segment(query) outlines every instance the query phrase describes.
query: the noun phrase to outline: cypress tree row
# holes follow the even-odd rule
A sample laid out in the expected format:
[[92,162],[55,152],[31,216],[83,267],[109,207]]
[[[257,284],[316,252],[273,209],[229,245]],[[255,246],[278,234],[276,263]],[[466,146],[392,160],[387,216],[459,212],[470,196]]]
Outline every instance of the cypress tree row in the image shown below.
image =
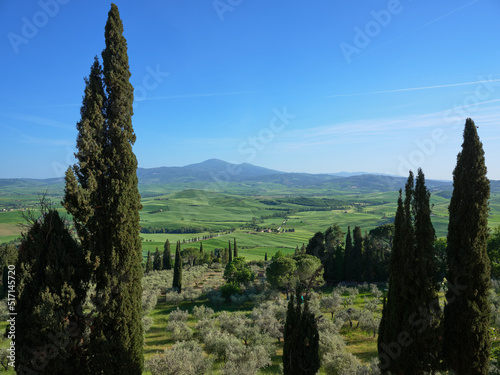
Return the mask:
[[388,371],[394,374],[421,374],[436,370],[439,364],[440,324],[442,318],[436,286],[433,243],[435,238],[435,233],[431,220],[430,194],[425,185],[425,176],[420,168],[415,186],[411,170],[405,188],[405,198],[404,203],[400,192],[394,226],[394,236],[390,264],[389,292],[386,300],[384,299],[382,317],[379,329],[378,348],[381,369],[384,374]]
[[131,76],[128,65],[127,44],[123,34],[123,25],[116,5],[112,3],[105,29],[105,48],[102,53],[103,65],[102,72],[96,58],[86,85],[85,94],[81,110],[81,121],[76,125],[79,131],[76,157],[79,163],[66,173],[66,188],[64,205],[74,217],[75,226],[82,243],[95,267],[94,277],[98,307],[91,324],[90,373],[99,374],[141,374],[143,369],[142,294],[142,256],[139,221],[140,199],[137,184],[137,161],[132,149],[136,139],[132,126],[133,104],[133,88],[129,81]]
[[[72,373],[75,368],[86,368],[86,349],[84,340],[85,320],[81,307],[85,301],[89,278],[89,272],[82,249],[73,238],[57,210],[48,209],[42,205],[42,219],[31,217],[29,221],[30,228],[23,236],[16,267],[16,326],[15,336],[16,348],[16,370],[18,374],[52,374],[61,375]],[[47,355],[50,343],[50,355]]]
[[446,275],[449,285],[446,295],[447,301],[444,311],[444,335],[443,354],[448,368],[459,374],[487,374],[489,366],[490,340],[489,328],[490,312],[489,292],[490,284],[490,266],[486,250],[488,234],[487,222],[488,214],[488,201],[490,193],[490,185],[486,175],[484,152],[474,122],[468,117],[464,127],[462,149],[457,158],[457,163],[453,173],[453,182],[454,188],[449,207],[449,221],[447,243],[448,271]]
[[176,250],[174,268],[173,282],[172,287],[177,289],[179,293],[182,291],[182,267],[183,261],[181,255],[181,250],[180,241],[177,242]]
[[172,263],[170,247],[170,243],[168,239],[167,239],[164,245],[163,260],[162,270],[163,269],[168,270],[172,269]]

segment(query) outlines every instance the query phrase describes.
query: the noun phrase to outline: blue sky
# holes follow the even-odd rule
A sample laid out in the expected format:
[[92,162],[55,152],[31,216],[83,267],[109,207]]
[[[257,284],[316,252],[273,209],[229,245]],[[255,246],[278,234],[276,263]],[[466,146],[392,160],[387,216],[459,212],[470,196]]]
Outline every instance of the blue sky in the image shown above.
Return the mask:
[[[363,171],[407,175],[409,169],[422,168],[427,178],[451,179],[466,117],[475,120],[485,150],[489,177],[500,180],[500,31],[500,2],[492,0],[426,2],[415,0],[388,1],[318,0],[311,2],[291,0],[147,0],[141,1],[117,0],[124,25],[135,96],[133,124],[138,138],[134,148],[140,167],[180,166],[215,158],[237,163],[246,162],[283,171],[319,173]],[[38,178],[60,177],[72,162],[84,84],[95,55],[99,55],[104,47],[104,28],[110,4],[101,0],[46,0],[27,2],[4,0],[0,3],[0,66],[3,73],[0,95],[1,178],[27,177]]]

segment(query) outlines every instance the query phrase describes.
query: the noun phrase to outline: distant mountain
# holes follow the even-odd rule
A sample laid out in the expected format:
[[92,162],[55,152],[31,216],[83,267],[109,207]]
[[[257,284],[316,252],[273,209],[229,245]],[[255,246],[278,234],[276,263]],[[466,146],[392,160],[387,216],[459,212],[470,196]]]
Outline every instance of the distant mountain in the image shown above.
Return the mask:
[[147,185],[171,183],[210,182],[219,180],[237,182],[270,175],[284,174],[284,172],[269,169],[252,165],[247,163],[237,164],[230,163],[217,159],[210,159],[203,162],[182,167],[138,168],[137,173],[140,184]]
[[[203,162],[180,167],[138,168],[137,172],[141,193],[148,192],[153,193],[167,189],[178,191],[188,189],[202,189],[211,190],[215,184],[217,191],[235,191],[264,194],[271,190],[275,193],[279,193],[281,189],[287,192],[301,194],[306,189],[327,191],[333,194],[344,193],[361,193],[395,191],[403,188],[406,181],[405,177],[359,172],[341,172],[334,174],[289,173],[256,166],[248,163],[236,164],[230,163],[217,159],[211,159]],[[0,192],[11,194],[34,194],[46,192],[52,195],[62,195],[64,188],[64,178],[53,178],[51,179],[0,179]],[[427,187],[433,192],[445,197],[451,196],[453,188],[452,181],[426,180]],[[491,181],[491,192],[500,192],[500,181]]]

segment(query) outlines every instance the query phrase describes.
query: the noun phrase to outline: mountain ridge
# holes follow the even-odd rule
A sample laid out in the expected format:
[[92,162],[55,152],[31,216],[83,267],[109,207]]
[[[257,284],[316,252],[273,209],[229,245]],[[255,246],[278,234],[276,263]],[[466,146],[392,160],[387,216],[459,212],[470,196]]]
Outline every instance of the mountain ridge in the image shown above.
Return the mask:
[[[149,186],[169,186],[177,189],[206,189],[213,185],[229,189],[235,186],[245,188],[249,187],[255,190],[260,186],[267,184],[273,185],[276,189],[280,186],[290,189],[322,188],[338,192],[356,192],[361,193],[379,191],[396,191],[403,187],[407,178],[379,173],[357,172],[343,172],[324,174],[289,172],[284,172],[258,166],[248,163],[235,164],[218,159],[209,159],[202,162],[179,167],[137,168],[140,189],[145,189]],[[0,179],[0,189],[15,190],[17,188],[22,189],[60,191],[64,188],[64,178],[39,179]],[[452,181],[435,180],[429,179],[425,181],[430,191],[453,191]],[[500,191],[500,181],[491,181],[492,191]]]

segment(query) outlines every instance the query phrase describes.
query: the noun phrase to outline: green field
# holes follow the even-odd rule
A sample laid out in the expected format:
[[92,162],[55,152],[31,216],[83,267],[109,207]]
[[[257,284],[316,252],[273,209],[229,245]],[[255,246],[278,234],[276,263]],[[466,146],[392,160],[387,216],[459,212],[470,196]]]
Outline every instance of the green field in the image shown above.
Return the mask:
[[[256,190],[254,185],[246,190],[240,186],[238,190],[240,194],[189,189],[181,191],[168,192],[160,186],[150,186],[143,192],[141,220],[142,233],[144,255],[149,251],[155,251],[156,247],[162,249],[167,237],[171,243],[181,241],[182,247],[199,246],[199,242],[190,242],[193,238],[214,237],[203,241],[204,248],[210,251],[227,246],[228,240],[236,238],[242,255],[250,259],[262,259],[265,253],[273,254],[279,249],[287,253],[306,242],[318,231],[323,231],[336,222],[346,233],[348,227],[360,226],[365,233],[375,227],[393,221],[396,209],[398,192],[348,193],[339,194],[328,190],[318,191],[297,191],[293,194],[281,193],[276,192],[271,184],[267,184],[261,189],[262,195],[251,195]],[[36,209],[40,197],[32,191],[25,191],[21,188],[18,192],[6,190],[0,194],[0,243],[12,241],[20,235],[22,228],[19,224],[24,222],[23,215],[26,209]],[[447,236],[449,192],[434,192],[430,195],[433,206],[433,215],[432,220],[438,237]],[[490,203],[491,212],[489,222],[490,227],[500,226],[500,193],[492,193]],[[52,191],[47,196],[61,212],[66,212],[61,206],[62,192]],[[271,229],[272,233],[260,232]]]

